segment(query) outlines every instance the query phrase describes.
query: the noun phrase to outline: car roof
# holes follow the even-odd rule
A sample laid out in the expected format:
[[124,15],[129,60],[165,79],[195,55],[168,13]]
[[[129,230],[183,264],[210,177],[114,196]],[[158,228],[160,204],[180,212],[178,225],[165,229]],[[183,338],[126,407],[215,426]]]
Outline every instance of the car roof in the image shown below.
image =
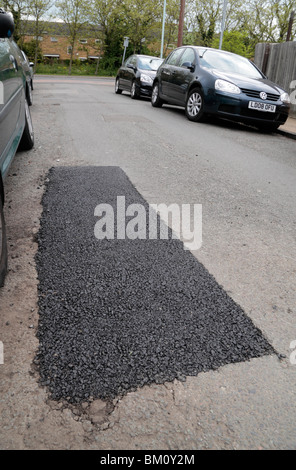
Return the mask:
[[145,58],[156,59],[160,59],[161,61],[161,58],[159,57],[147,55],[141,54],[131,54],[139,58]]
[[203,51],[207,50],[216,52],[227,55],[233,55],[241,57],[244,57],[237,54],[236,54],[232,52],[219,49],[213,48],[207,46],[191,45],[183,45],[185,46],[181,46],[178,48],[176,49],[185,48],[192,48],[198,51],[202,50]]

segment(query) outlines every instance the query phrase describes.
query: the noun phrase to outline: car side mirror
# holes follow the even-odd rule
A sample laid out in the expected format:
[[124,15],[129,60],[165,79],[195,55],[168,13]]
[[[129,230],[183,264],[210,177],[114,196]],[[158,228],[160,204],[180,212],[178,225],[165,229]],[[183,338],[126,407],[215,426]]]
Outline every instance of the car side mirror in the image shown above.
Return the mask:
[[9,38],[12,36],[14,29],[14,22],[13,18],[11,14],[7,13],[1,8],[0,9],[0,38]]
[[32,62],[29,63],[30,67],[34,67],[34,63]]
[[136,71],[136,67],[134,65],[130,64],[129,65],[128,63],[127,68],[133,69],[132,70]]
[[195,69],[195,65],[190,62],[184,62],[182,65],[182,67],[188,68],[192,73]]

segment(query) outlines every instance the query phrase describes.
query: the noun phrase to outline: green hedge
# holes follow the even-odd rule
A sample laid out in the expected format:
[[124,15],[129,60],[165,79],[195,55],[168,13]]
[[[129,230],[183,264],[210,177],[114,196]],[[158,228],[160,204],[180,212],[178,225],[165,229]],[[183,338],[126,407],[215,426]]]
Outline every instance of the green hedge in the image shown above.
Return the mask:
[[[35,73],[40,74],[47,74],[51,75],[52,74],[67,75],[69,71],[69,67],[68,64],[62,63],[54,63],[50,64],[38,63],[36,69]],[[96,67],[96,63],[73,63],[72,66],[71,75],[95,75]],[[98,71],[97,76],[115,76],[117,71],[116,69],[104,69],[99,67]]]

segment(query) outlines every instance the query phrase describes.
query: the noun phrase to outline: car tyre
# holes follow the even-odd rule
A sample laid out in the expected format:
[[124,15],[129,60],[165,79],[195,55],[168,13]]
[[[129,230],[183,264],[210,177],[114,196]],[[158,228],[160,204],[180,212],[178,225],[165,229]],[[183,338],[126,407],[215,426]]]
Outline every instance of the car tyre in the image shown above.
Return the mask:
[[130,90],[131,96],[131,98],[134,99],[138,99],[140,95],[139,96],[139,92],[137,88],[136,82],[134,79],[131,86],[131,92]]
[[34,144],[34,135],[32,122],[31,115],[27,99],[25,99],[25,126],[21,140],[19,145],[19,149],[22,150],[29,150],[33,148]]
[[119,78],[116,78],[115,85],[115,93],[117,94],[121,94],[122,92],[122,91],[119,86]]
[[163,105],[163,101],[160,97],[159,94],[159,85],[157,81],[153,86],[151,98],[151,103],[153,107],[160,107]]
[[204,96],[202,91],[198,88],[194,88],[189,92],[186,103],[185,111],[187,118],[191,121],[197,122],[201,122],[204,118],[205,117],[204,112]]
[[0,197],[0,287],[3,287],[6,273],[7,271],[7,249],[6,232],[3,203],[1,196]]

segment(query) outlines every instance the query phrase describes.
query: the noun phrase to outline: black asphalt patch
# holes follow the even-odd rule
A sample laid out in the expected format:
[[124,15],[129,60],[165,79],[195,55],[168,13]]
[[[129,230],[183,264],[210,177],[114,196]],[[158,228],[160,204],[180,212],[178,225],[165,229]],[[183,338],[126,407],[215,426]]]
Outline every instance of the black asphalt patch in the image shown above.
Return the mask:
[[43,201],[43,211],[39,236],[39,248],[36,257],[39,282],[39,323],[38,328],[39,348],[35,361],[39,366],[41,384],[47,386],[52,399],[66,399],[71,402],[79,402],[91,398],[112,398],[148,384],[178,380],[226,365],[274,353],[272,347],[241,309],[190,252],[184,250],[182,242],[178,239],[158,240],[107,240],[98,240],[93,233],[97,219],[94,215],[95,206],[102,203],[110,204],[116,209],[116,196],[125,196],[127,205],[137,203],[149,207],[122,170],[116,167],[59,167],[51,169]]

